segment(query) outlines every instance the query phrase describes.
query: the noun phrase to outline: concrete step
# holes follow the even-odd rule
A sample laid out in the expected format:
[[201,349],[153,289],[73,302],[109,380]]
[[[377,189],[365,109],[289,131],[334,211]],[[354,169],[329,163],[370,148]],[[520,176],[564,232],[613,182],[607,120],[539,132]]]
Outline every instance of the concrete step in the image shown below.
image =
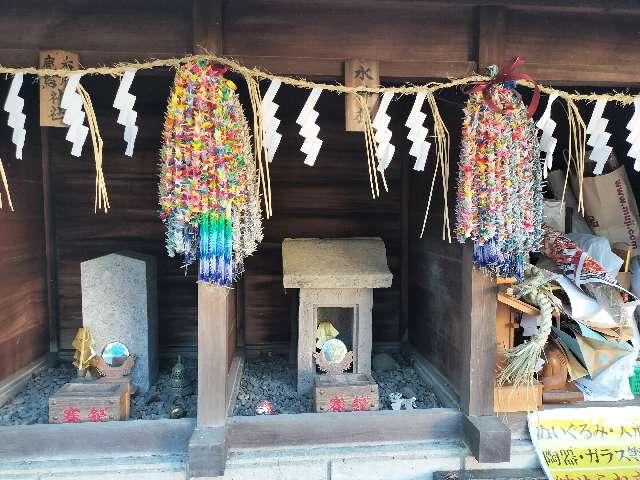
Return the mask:
[[135,457],[129,458],[125,457],[111,458],[107,457],[90,459],[45,460],[16,462],[0,465],[0,479],[5,480],[186,480],[186,468],[184,456],[162,456],[145,458]]
[[247,480],[251,479],[272,480],[359,480],[416,480],[420,479],[431,480],[435,471],[494,469],[537,468],[539,463],[530,441],[513,442],[511,461],[497,464],[479,464],[470,454],[465,445],[460,442],[421,442],[357,445],[349,444],[326,447],[273,448],[238,450],[230,450],[225,473],[225,480]]

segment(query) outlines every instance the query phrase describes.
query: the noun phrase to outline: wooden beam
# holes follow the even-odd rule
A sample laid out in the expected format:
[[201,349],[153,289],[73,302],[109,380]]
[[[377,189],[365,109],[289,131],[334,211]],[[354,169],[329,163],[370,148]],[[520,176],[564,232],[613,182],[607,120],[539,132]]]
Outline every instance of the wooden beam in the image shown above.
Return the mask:
[[472,248],[467,246],[463,249],[462,288],[460,298],[465,299],[465,304],[463,310],[463,317],[467,319],[466,329],[459,333],[462,344],[463,374],[463,383],[460,398],[461,407],[467,415],[493,415],[493,388],[486,388],[494,385],[495,379],[496,357],[496,329],[497,287],[495,278],[481,272],[473,267]]
[[[275,74],[327,78],[344,78],[344,58],[321,58],[303,57],[234,55],[234,59],[244,65],[263,69]],[[422,79],[439,79],[463,77],[472,74],[476,68],[476,61],[454,61],[400,60],[398,61],[380,61],[380,79],[386,81],[398,81]]]
[[[537,82],[557,85],[598,86],[615,87],[632,86],[636,87],[640,85],[640,63],[593,65],[580,65],[536,63],[527,62],[525,69]],[[615,61],[615,57],[610,60]]]
[[502,292],[498,292],[497,297],[498,301],[515,309],[522,313],[533,316],[537,316],[540,315],[540,310],[512,296]]
[[12,399],[23,390],[27,383],[31,380],[32,376],[46,366],[46,358],[42,358],[35,361],[6,378],[0,381],[0,407]]
[[226,386],[227,408],[226,406],[227,416],[233,416],[233,412],[239,390],[244,368],[245,359],[243,354],[238,353],[234,355],[232,363],[227,375]]
[[481,72],[490,65],[494,64],[500,66],[507,60],[504,57],[504,42],[507,14],[507,7],[501,6],[490,5],[480,7],[478,18],[478,67]]
[[[638,7],[637,0],[608,0],[604,2],[601,0],[549,0],[457,0],[455,3],[455,8],[494,6],[506,6],[512,8],[516,8],[533,12],[554,12],[611,13],[626,13],[631,14],[638,13]],[[453,2],[444,0],[427,0],[422,2],[431,7],[451,7]],[[354,6],[359,4],[366,8],[368,0],[353,0],[349,3]],[[392,0],[392,2],[400,5],[404,3],[415,2],[415,0]],[[303,0],[296,0],[296,4],[302,3]],[[307,0],[316,4],[318,0]]]
[[388,410],[361,412],[345,412],[337,414],[314,413],[292,414],[284,414],[269,416],[233,417],[229,419],[227,440],[229,449],[289,446],[334,444],[347,442],[368,443],[387,442],[424,441],[430,439],[442,439],[453,440],[461,438],[463,416],[457,409],[437,408],[395,411]]
[[55,217],[53,209],[52,175],[49,148],[49,127],[40,127],[41,147],[41,157],[44,223],[45,236],[46,276],[49,346],[48,363],[55,366],[58,362],[59,346],[59,323],[58,319],[57,286],[55,230]]
[[214,54],[223,54],[223,25],[222,0],[193,0],[192,9],[192,40],[194,53],[202,53],[206,52]]
[[226,419],[226,408],[227,404],[226,385],[227,381],[228,315],[230,289],[218,287],[199,281],[198,286],[198,387],[197,428],[203,428],[224,426]]
[[408,353],[411,357],[412,364],[418,374],[426,384],[430,385],[443,408],[450,408],[459,409],[459,399],[454,389],[450,383],[428,360],[409,343],[402,344],[402,351]]

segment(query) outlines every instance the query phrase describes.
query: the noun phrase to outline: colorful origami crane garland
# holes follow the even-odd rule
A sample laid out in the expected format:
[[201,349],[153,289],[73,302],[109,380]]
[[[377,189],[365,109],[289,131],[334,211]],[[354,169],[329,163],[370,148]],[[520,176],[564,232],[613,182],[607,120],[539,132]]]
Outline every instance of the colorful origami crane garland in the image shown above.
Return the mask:
[[160,197],[161,217],[167,228],[167,248],[169,256],[183,255],[186,267],[199,258],[199,280],[228,288],[243,269],[243,259],[254,252],[262,238],[261,218],[256,167],[252,152],[248,125],[233,83],[223,77],[225,70],[206,61],[187,63],[177,71],[166,112],[161,155]]
[[[461,243],[470,238],[474,245],[474,260],[478,266],[503,276],[514,276],[522,280],[529,252],[539,249],[542,238],[542,170],[540,162],[536,127],[520,97],[515,90],[515,82],[494,83],[487,88],[477,88],[472,92],[464,110],[465,116],[463,124],[457,193],[456,222],[456,236]],[[491,102],[486,101],[489,94]]]

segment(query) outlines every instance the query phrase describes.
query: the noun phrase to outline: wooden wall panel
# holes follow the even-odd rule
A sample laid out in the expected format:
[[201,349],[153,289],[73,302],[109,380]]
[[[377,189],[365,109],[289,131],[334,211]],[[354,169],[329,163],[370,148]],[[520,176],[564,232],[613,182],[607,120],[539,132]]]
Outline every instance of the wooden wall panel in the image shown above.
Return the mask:
[[533,12],[522,9],[507,9],[503,46],[505,59],[520,55],[526,60],[526,70],[538,81],[587,85],[640,85],[640,68],[639,64],[640,36],[637,31],[640,20],[640,9],[636,9],[635,13],[614,14],[603,12]]
[[431,5],[427,2],[369,1],[360,0],[344,2],[304,2],[289,0],[248,0],[225,2],[223,43],[225,55],[240,59],[248,65],[260,65],[275,72],[305,75],[343,76],[343,59],[352,58],[374,59],[381,61],[381,76],[387,78],[443,77],[465,75],[473,69],[473,8],[469,6]]
[[165,0],[151,2],[138,0],[120,0],[105,2],[86,2],[79,0],[65,0],[53,2],[34,0],[5,0],[1,2],[2,12],[0,22],[3,34],[0,44],[0,52],[4,64],[29,65],[37,64],[39,49],[57,49],[72,50],[80,53],[80,62],[85,65],[109,64],[118,61],[183,55],[191,50],[191,15],[190,2],[172,2]]
[[[5,194],[4,187],[0,186],[4,209],[0,211],[0,380],[8,376],[44,355],[48,348],[48,331],[46,295],[42,184],[40,154],[40,137],[36,123],[38,119],[37,86],[26,81],[20,93],[26,100],[27,125],[27,136],[22,160],[15,160],[15,148],[11,142],[11,129],[5,125],[6,113],[0,123],[0,157],[3,161],[10,187],[15,210],[10,212]],[[0,82],[0,98],[5,99],[10,82],[3,78]]]
[[137,103],[139,132],[133,158],[124,156],[123,128],[116,124],[117,111],[111,106],[118,82],[110,78],[88,78],[82,82],[91,95],[97,112],[101,134],[104,140],[104,170],[112,209],[107,214],[101,213],[94,214],[94,171],[93,156],[90,140],[84,145],[82,158],[71,157],[70,144],[64,140],[65,129],[52,129],[50,139],[52,161],[56,232],[61,348],[68,349],[76,330],[82,322],[80,275],[80,263],[85,260],[121,250],[129,250],[154,255],[158,263],[158,286],[160,333],[160,342],[163,347],[182,347],[196,345],[196,284],[194,275],[184,276],[179,259],[168,259],[164,246],[164,229],[158,216],[157,193],[158,155],[163,114],[171,80],[163,77],[140,77],[133,85],[132,92],[138,96]]
[[[374,201],[371,197],[362,133],[344,132],[344,99],[337,95],[325,94],[320,97],[317,108],[321,112],[318,122],[321,128],[320,137],[324,142],[314,168],[303,165],[304,155],[298,150],[302,142],[295,119],[305,100],[306,92],[284,87],[276,100],[280,103],[279,116],[282,120],[279,131],[283,134],[282,142],[271,165],[271,178],[274,216],[265,223],[265,240],[256,254],[248,260],[245,281],[245,339],[248,346],[289,342],[291,301],[282,284],[282,268],[281,243],[284,238],[380,236],[386,244],[389,267],[394,275],[392,288],[375,290],[373,318],[374,339],[380,341],[398,341],[400,260],[400,161],[395,158],[386,174],[390,191]],[[400,141],[398,156],[406,149]],[[398,107],[392,104],[393,112]]]
[[[419,238],[423,220],[428,192],[434,169],[434,157],[431,153],[424,173],[412,172],[410,176],[409,223],[409,340],[451,383],[459,395],[464,389],[464,368],[463,361],[465,349],[463,342],[466,333],[469,307],[463,293],[463,287],[468,271],[463,264],[463,248],[454,237],[451,244],[442,240],[443,201],[440,176],[436,181],[431,209],[423,239]],[[449,201],[451,226],[455,225],[454,209],[455,201],[456,169],[464,94],[459,92],[449,91],[436,96],[441,114],[451,135],[451,163]]]

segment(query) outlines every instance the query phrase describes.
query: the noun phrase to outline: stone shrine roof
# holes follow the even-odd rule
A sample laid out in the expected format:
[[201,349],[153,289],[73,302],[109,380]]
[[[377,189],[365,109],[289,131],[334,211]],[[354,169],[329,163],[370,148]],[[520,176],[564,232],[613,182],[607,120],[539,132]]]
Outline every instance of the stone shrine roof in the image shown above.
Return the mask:
[[332,239],[302,238],[300,239],[285,239],[282,244],[283,266],[283,283],[285,288],[387,288],[391,286],[393,276],[387,265],[386,248],[381,238],[354,238]]

